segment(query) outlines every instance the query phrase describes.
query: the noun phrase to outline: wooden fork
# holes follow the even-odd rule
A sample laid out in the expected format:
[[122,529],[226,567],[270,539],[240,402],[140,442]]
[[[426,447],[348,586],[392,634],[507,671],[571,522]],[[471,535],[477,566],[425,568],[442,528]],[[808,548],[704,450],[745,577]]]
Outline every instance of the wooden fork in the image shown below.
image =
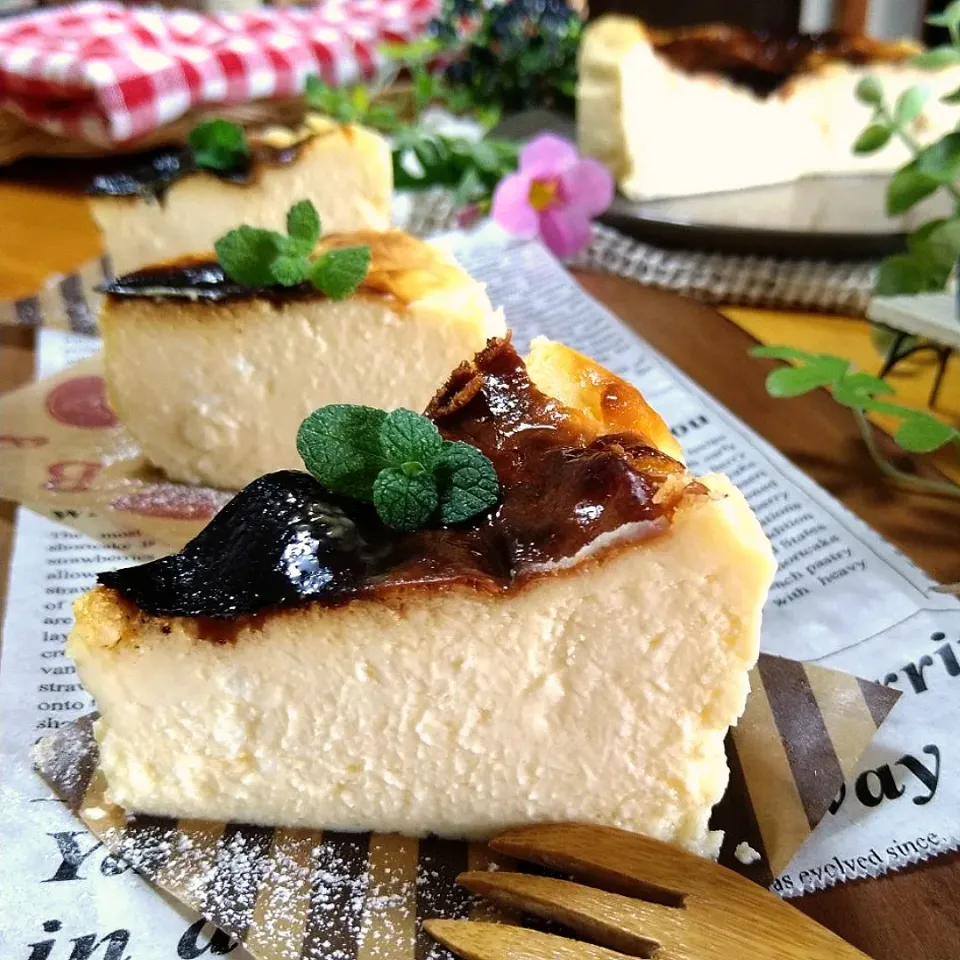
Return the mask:
[[660,960],[870,960],[865,955],[760,886],[723,867],[662,842],[612,828],[565,824],[518,828],[497,836],[490,844],[495,851],[563,873],[585,882],[522,873],[470,871],[459,875],[457,883],[512,910],[524,911],[573,929],[589,943],[517,926],[464,920],[428,920],[425,930],[443,945],[468,960],[629,960],[632,956]]

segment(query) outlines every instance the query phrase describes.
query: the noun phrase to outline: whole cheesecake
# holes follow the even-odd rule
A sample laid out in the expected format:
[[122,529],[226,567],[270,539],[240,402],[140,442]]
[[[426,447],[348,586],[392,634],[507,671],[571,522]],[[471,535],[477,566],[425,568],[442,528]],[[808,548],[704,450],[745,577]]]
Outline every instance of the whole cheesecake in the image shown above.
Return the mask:
[[761,609],[775,568],[771,548],[741,494],[724,476],[691,477],[668,430],[635,389],[589,359],[555,343],[536,341],[525,365],[507,340],[493,340],[473,361],[460,366],[426,411],[445,439],[476,445],[496,466],[501,492],[498,505],[462,524],[400,534],[384,526],[369,505],[334,496],[305,472],[267,474],[244,489],[181,554],[100,576],[100,586],[77,601],[68,651],[99,708],[100,763],[113,801],[132,811],[158,815],[317,828],[474,838],[533,821],[575,821],[618,825],[713,855],[719,841],[706,824],[728,781],[723,738],[744,709],[749,670],[757,659]]
[[397,230],[325,235],[315,251],[366,244],[371,248],[371,266],[358,291],[343,301],[330,300],[307,282],[295,287],[246,288],[231,282],[214,259],[187,257],[121,277],[104,287],[107,297],[100,318],[109,401],[148,459],[174,480],[236,490],[268,471],[301,466],[294,441],[298,425],[311,410],[331,402],[422,409],[451,368],[482,347],[488,337],[504,333],[503,316],[492,308],[484,288],[440,249]]
[[160,149],[146,158],[130,158],[129,167],[96,178],[88,189],[90,210],[103,235],[115,274],[124,274],[157,262],[212,248],[215,240],[240,223],[252,223],[282,232],[286,212],[297,200],[310,199],[318,210],[325,233],[388,228],[393,185],[391,152],[388,142],[374,131],[358,125],[343,125],[317,114],[308,114],[299,127],[268,127],[248,132],[252,159],[242,170],[221,173],[195,167],[186,148]]
[[578,142],[582,150],[608,166],[626,197],[641,200],[736,190],[796,180],[804,176],[891,172],[911,159],[907,148],[896,140],[874,155],[854,155],[853,144],[871,119],[871,108],[856,100],[855,87],[866,74],[878,78],[890,103],[908,88],[919,83],[932,89],[923,113],[909,125],[908,133],[920,144],[927,144],[955,128],[955,108],[939,99],[960,87],[960,66],[929,71],[910,65],[910,58],[921,50],[911,41],[886,42],[841,34],[810,35],[781,39],[722,24],[668,31],[652,29],[638,19],[613,15],[599,18],[587,28],[580,50],[577,101]]

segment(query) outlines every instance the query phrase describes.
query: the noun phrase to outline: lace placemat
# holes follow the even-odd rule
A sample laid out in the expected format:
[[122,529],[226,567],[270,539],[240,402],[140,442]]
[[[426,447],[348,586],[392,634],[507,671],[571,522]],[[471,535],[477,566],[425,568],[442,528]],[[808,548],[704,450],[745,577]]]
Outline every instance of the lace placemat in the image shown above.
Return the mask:
[[[776,309],[816,310],[863,317],[874,284],[877,265],[875,261],[854,261],[798,260],[667,249],[638,241],[608,227],[596,224],[592,244],[573,261],[572,265],[613,273],[651,286],[669,290],[708,302]],[[408,231],[424,236],[455,227],[458,220],[451,194],[438,191],[422,194],[411,204],[405,220]]]

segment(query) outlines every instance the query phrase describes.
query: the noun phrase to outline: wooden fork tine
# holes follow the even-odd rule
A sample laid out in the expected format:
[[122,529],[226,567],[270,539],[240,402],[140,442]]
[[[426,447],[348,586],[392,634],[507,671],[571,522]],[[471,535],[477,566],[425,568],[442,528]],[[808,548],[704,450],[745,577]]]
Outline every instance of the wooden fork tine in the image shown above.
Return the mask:
[[510,830],[495,837],[490,844],[493,849],[521,860],[534,863],[575,876],[601,888],[678,907],[688,894],[716,888],[716,865],[677,847],[640,835],[606,827],[572,824],[542,824]]
[[[666,905],[665,914],[649,913],[650,903],[638,903],[638,925],[627,929],[635,935],[655,937],[666,949],[657,959],[698,960],[749,956],[754,960],[867,960],[864,954],[761,887],[730,870],[662,842],[612,828],[577,825],[544,825],[514,829],[494,838],[489,845],[498,852],[574,875],[581,881],[608,893]],[[615,907],[623,905],[594,896],[584,901],[581,884],[563,883],[550,889],[562,895],[562,902],[540,907],[540,913],[572,924],[597,924],[583,928],[591,931],[616,929]],[[546,887],[540,886],[536,892],[542,901]],[[647,927],[646,918],[657,922]]]
[[634,960],[626,955],[601,947],[521,927],[464,920],[428,920],[424,924],[427,933],[450,950],[467,960]]
[[520,873],[475,871],[461,874],[456,881],[471,891],[513,910],[529,913],[560,924],[588,938],[592,942],[636,957],[651,957],[656,952],[657,960],[685,960],[689,956],[683,945],[684,910],[638,900],[565,880]]

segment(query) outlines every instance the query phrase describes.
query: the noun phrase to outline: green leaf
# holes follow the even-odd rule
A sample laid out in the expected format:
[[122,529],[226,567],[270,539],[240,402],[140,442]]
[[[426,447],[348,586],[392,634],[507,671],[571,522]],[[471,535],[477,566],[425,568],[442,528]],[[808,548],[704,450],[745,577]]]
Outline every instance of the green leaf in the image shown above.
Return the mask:
[[869,105],[879,105],[883,99],[883,91],[882,86],[877,78],[872,75],[867,75],[860,80],[855,89],[855,96],[862,103]]
[[956,90],[940,98],[942,103],[954,105],[960,103],[960,86]]
[[302,422],[297,435],[297,450],[308,471],[333,493],[364,500],[372,500],[374,483],[378,474],[387,464],[380,446],[380,430],[387,416],[385,411],[365,406],[348,404],[335,404],[322,407],[312,413]]
[[955,217],[937,222],[927,236],[925,248],[929,256],[940,266],[949,271],[955,265],[960,254],[960,217]]
[[388,414],[380,430],[380,444],[384,455],[391,464],[400,465],[407,461],[416,461],[428,467],[432,467],[434,460],[440,452],[443,442],[439,432],[433,422],[427,417],[404,408],[400,408]]
[[380,131],[390,133],[395,131],[401,126],[397,110],[388,104],[378,103],[372,103],[363,119],[365,124]]
[[766,389],[771,396],[783,398],[803,395],[819,387],[828,386],[835,382],[837,378],[834,372],[823,366],[805,366],[803,367],[786,367],[771,372],[766,379]]
[[368,90],[362,83],[352,88],[348,94],[350,103],[357,117],[362,119],[369,107],[370,103]]
[[453,200],[454,207],[460,207],[469,202],[475,197],[485,192],[485,187],[476,169],[470,167],[464,173],[454,193]]
[[761,345],[751,348],[749,352],[751,356],[784,360],[800,360],[811,361],[815,359],[816,355],[800,349],[788,346],[776,345]]
[[951,45],[941,45],[913,57],[908,61],[912,65],[924,69],[936,70],[960,64],[960,52]]
[[320,236],[321,224],[318,213],[313,203],[309,200],[305,199],[293,205],[287,213],[286,224],[288,235],[309,252],[315,247]]
[[845,406],[853,408],[868,408],[871,399],[877,395],[891,395],[895,392],[892,387],[879,377],[862,371],[858,371],[847,375],[832,387],[832,393],[834,400]]
[[954,132],[946,135],[920,152],[911,165],[918,172],[933,178],[939,184],[949,184],[960,176],[960,133]]
[[440,520],[445,525],[460,523],[497,504],[500,494],[496,471],[491,461],[477,448],[465,443],[446,441],[437,463],[436,470],[440,492]]
[[274,279],[271,267],[280,252],[286,238],[272,231],[242,225],[226,234],[215,242],[215,250],[218,261],[230,279],[244,286],[257,287],[272,285]]
[[387,58],[401,61],[405,64],[412,64],[433,57],[444,47],[439,38],[433,37],[432,38],[422,39],[409,43],[391,43],[383,44],[378,48],[381,55]]
[[894,440],[905,450],[915,453],[926,453],[933,452],[952,440],[957,436],[957,432],[948,425],[929,415],[917,412],[911,412],[894,434]]
[[369,269],[371,258],[370,246],[363,246],[334,249],[325,252],[312,263],[309,276],[313,285],[331,299],[340,300],[349,296],[358,288],[365,278]]
[[328,113],[332,111],[337,98],[334,90],[317,76],[313,75],[307,77],[305,89],[305,99],[308,106],[321,112]]
[[419,66],[413,70],[414,96],[415,110],[418,115],[431,102],[435,93],[436,85],[434,77],[425,67]]
[[944,27],[948,29],[953,30],[960,26],[960,0],[952,0],[941,13],[931,15],[926,18],[926,22],[934,26]]
[[890,141],[893,131],[889,124],[877,122],[871,124],[863,130],[853,145],[853,153],[861,155],[873,153],[883,148]]
[[918,293],[924,291],[926,284],[926,275],[923,265],[911,254],[899,254],[888,257],[881,262],[874,293],[879,296],[887,296]]
[[294,286],[304,281],[309,271],[309,263],[301,256],[294,256],[282,254],[273,261],[270,268],[272,276],[277,284],[287,287]]
[[887,212],[889,216],[899,216],[923,199],[935,192],[940,184],[938,180],[928,174],[918,170],[911,164],[897,171],[889,182],[887,190]]
[[427,525],[438,507],[438,494],[436,481],[430,473],[411,475],[399,467],[388,467],[379,473],[373,487],[373,503],[380,518],[387,526],[402,532],[415,531]]
[[250,149],[242,125],[221,119],[213,119],[198,124],[188,133],[188,143],[198,166],[216,170],[226,171],[236,169],[245,163],[250,154]]
[[899,97],[894,108],[894,122],[899,126],[903,127],[914,121],[921,113],[931,94],[931,89],[924,85],[917,85],[906,90]]

